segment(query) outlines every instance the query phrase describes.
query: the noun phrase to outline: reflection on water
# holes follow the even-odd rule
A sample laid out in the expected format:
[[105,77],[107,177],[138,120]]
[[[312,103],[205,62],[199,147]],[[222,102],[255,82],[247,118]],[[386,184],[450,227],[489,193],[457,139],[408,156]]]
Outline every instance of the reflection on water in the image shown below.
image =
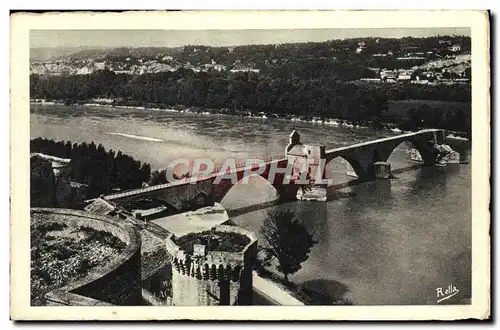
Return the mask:
[[[314,279],[316,280],[311,280],[303,282],[302,285],[307,289],[327,297],[329,301],[339,302],[343,302],[345,305],[344,297],[348,290],[347,286],[339,282],[332,280]],[[320,302],[317,304],[329,304],[327,300],[325,303]]]
[[[269,209],[288,209],[295,213],[318,243],[312,249],[310,257],[290,279],[297,283],[303,283],[310,288],[350,300],[355,304],[436,304],[436,288],[454,285],[461,291],[456,298],[471,296],[471,191],[470,144],[462,141],[449,141],[452,148],[460,152],[463,164],[444,167],[414,167],[406,158],[405,145],[400,145],[389,158],[396,178],[389,180],[380,180],[347,186],[332,194],[338,197],[347,194],[352,197],[333,199],[327,202],[293,202],[252,211],[233,217],[234,223],[258,233]],[[392,134],[364,129],[356,130],[303,123],[218,116],[217,117],[126,109],[45,106],[32,108],[31,125],[31,137],[40,136],[76,142],[93,141],[102,143],[105,148],[123,151],[143,161],[150,162],[153,168],[159,168],[181,155],[202,156],[220,160],[230,157],[260,157],[283,154],[293,125],[298,129],[305,143],[323,144],[330,148],[386,136]],[[263,202],[272,201],[275,196],[275,189],[257,180],[254,185],[233,187],[224,200],[224,206],[230,209],[244,207],[258,200]],[[345,163],[328,164],[327,175],[337,184],[353,179],[345,176]],[[155,142],[107,134],[103,132],[114,132],[163,140]]]
[[[471,269],[470,264],[471,235],[470,214],[470,169],[461,165],[457,167],[423,167],[399,173],[395,180],[378,180],[348,187],[353,196],[323,203],[315,202],[296,202],[272,207],[293,209],[318,242],[300,271],[290,278],[295,282],[330,281],[340,284],[347,289],[343,297],[357,304],[436,304],[435,293],[437,287],[451,285],[460,286],[460,293],[455,299],[470,296]],[[260,210],[235,217],[236,223],[249,229],[258,230],[267,210]]]

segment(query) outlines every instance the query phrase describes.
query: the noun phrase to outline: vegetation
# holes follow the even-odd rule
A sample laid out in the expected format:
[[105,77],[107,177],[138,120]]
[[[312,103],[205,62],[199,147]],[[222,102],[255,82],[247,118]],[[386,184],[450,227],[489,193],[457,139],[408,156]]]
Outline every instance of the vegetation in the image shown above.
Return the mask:
[[[89,143],[73,144],[69,141],[56,141],[49,139],[37,138],[30,141],[30,148],[31,152],[38,152],[48,154],[53,156],[71,159],[71,179],[76,182],[83,183],[88,185],[87,194],[87,198],[93,198],[110,192],[114,190],[123,190],[137,188],[150,181],[151,173],[151,168],[149,164],[140,162],[129,156],[124,154],[120,151],[116,152],[112,150],[107,151],[101,144],[97,145],[93,142]],[[154,171],[152,175],[157,175]]]
[[[215,112],[233,114],[264,113],[280,117],[297,116],[307,120],[313,117],[342,119],[355,125],[368,125],[380,128],[382,122],[394,124],[401,128],[407,127],[401,115],[387,116],[388,102],[394,100],[424,100],[468,103],[468,108],[458,115],[451,114],[439,118],[430,113],[423,114],[427,119],[418,124],[423,127],[435,127],[467,132],[471,128],[459,123],[470,121],[471,113],[471,84],[443,85],[422,85],[406,83],[386,84],[363,83],[357,79],[373,77],[377,74],[368,68],[380,68],[395,69],[412,67],[430,61],[444,58],[451,53],[447,48],[452,44],[459,44],[462,52],[470,52],[470,38],[460,36],[444,37],[439,36],[428,38],[406,38],[398,39],[376,38],[363,38],[310,43],[274,45],[255,45],[232,47],[187,46],[173,49],[160,48],[118,49],[102,53],[102,60],[130,65],[150,60],[168,63],[179,69],[172,71],[134,75],[106,70],[96,71],[88,75],[71,75],[49,76],[34,74],[30,76],[30,97],[35,98],[61,101],[68,105],[98,98],[114,99],[113,105],[123,105],[161,108],[198,108],[211,109]],[[213,61],[229,68],[221,72],[215,70],[196,72],[183,66],[200,67]],[[239,64],[259,69],[261,72],[230,72],[230,68]],[[423,60],[398,60],[398,56],[404,56],[413,52],[419,52]],[[364,43],[364,51],[356,54],[356,49],[360,43]],[[163,60],[163,55],[172,55],[174,59]],[[159,183],[163,180],[161,175],[154,179]],[[388,55],[374,57],[375,53]],[[450,43],[440,43],[444,38]],[[89,53],[81,53],[84,59]]]
[[[348,60],[352,65],[344,69],[341,74],[348,75],[357,67],[364,67],[356,64],[362,63],[372,67],[400,68],[406,65],[406,61],[397,61],[396,58],[410,52],[419,51],[428,60],[445,56],[451,53],[448,48],[452,44],[458,44],[463,52],[471,52],[471,38],[463,36],[432,36],[434,37],[418,38],[409,37],[401,38],[361,38],[341,39],[316,42],[257,45],[244,45],[232,47],[215,47],[199,45],[188,45],[181,47],[151,47],[100,49],[58,49],[60,60],[70,60],[74,61],[92,59],[137,64],[139,59],[143,61],[154,60],[174,65],[181,63],[189,63],[196,67],[209,63],[213,60],[217,63],[230,67],[238,61],[244,64],[253,64],[257,69],[265,70],[296,62],[306,62],[310,60],[329,60],[336,59],[342,61]],[[31,49],[30,56],[31,60],[46,60],[46,55],[51,51],[56,52],[56,50],[38,49]],[[392,52],[394,56],[378,57],[372,57],[367,55]],[[357,55],[355,51],[360,42],[364,43],[365,50]],[[172,59],[163,59],[164,56],[172,56]],[[445,40],[450,43],[442,43],[441,40]]]
[[89,243],[93,241],[98,241],[112,248],[117,250],[121,250],[125,249],[126,245],[118,238],[105,231],[95,229],[81,226],[77,229],[86,237],[80,242],[84,243],[87,242]]
[[247,236],[231,232],[220,232],[214,229],[210,230],[197,233],[190,233],[178,238],[174,238],[174,242],[185,251],[189,254],[193,254],[193,245],[198,244],[205,245],[207,251],[236,252],[241,252],[246,245],[250,243],[250,240]]
[[312,236],[307,230],[304,225],[294,218],[294,213],[288,210],[283,211],[273,211],[269,213],[262,226],[261,232],[269,246],[264,249],[269,257],[267,262],[275,258],[278,260],[278,270],[283,273],[285,282],[288,282],[288,275],[292,274],[301,269],[301,264],[308,259],[312,247],[317,243]]
[[40,221],[32,223],[30,232],[31,236],[31,304],[36,306],[45,304],[44,294],[65,285],[70,282],[85,276],[96,266],[105,264],[111,256],[122,251],[126,245],[117,238],[106,232],[100,231],[85,227],[71,228],[64,224]]
[[[384,115],[388,108],[388,100],[435,100],[471,103],[471,89],[469,85],[434,86],[407,84],[359,84],[342,82],[330,75],[310,78],[293,76],[288,78],[267,76],[254,73],[236,73],[202,72],[198,73],[185,69],[180,69],[174,72],[166,72],[136,76],[103,71],[87,75],[42,77],[35,75],[31,77],[31,97],[58,100],[66,100],[66,104],[77,103],[81,100],[103,97],[115,99],[114,105],[146,106],[159,108],[184,107],[201,107],[211,109],[219,109],[213,112],[230,114],[262,112],[280,117],[297,116],[307,120],[313,117],[341,119],[357,125],[368,125],[375,126],[382,121],[398,122]],[[445,117],[438,122],[438,127],[451,129],[452,127]],[[464,115],[470,117],[470,107]]]

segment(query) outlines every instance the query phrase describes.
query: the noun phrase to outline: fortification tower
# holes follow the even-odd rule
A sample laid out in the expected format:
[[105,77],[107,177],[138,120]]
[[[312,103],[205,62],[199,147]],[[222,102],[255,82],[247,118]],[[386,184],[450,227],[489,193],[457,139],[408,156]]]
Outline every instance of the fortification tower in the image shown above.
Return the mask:
[[[253,294],[252,270],[257,250],[257,241],[253,233],[234,226],[221,225],[211,229],[210,234],[206,232],[188,234],[178,239],[171,235],[166,241],[166,248],[172,258],[172,277],[173,305],[185,306],[236,305],[251,305]],[[194,242],[199,242],[200,236],[207,237],[212,241],[205,245],[201,244],[192,244]],[[184,250],[180,245],[185,247],[186,241],[191,241],[192,247]],[[228,246],[232,246],[231,250],[236,252],[228,252]],[[240,241],[231,245],[231,240]]]
[[50,207],[56,205],[56,196],[55,192],[56,188],[54,175],[51,162],[42,157],[40,157],[36,154],[30,157],[31,168],[30,191],[31,197],[30,201],[32,206]]
[[52,157],[52,166],[54,174],[55,179],[56,191],[56,198],[60,207],[66,207],[70,205],[72,195],[70,182],[71,180],[71,159],[65,159]]
[[[41,194],[44,192],[50,196],[51,203],[46,202],[43,203],[39,206],[51,206],[66,207],[71,205],[71,200],[72,196],[70,180],[71,164],[71,160],[57,157],[40,153],[31,153],[32,173],[32,178],[36,178],[37,180],[34,188],[42,191]],[[48,168],[51,168],[52,173],[48,173]]]

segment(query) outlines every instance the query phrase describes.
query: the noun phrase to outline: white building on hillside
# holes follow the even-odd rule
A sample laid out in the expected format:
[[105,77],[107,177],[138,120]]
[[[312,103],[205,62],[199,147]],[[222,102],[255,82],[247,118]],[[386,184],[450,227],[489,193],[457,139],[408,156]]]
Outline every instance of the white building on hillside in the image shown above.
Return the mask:
[[457,44],[454,45],[448,48],[449,50],[453,52],[457,52],[461,50],[461,46]]
[[248,66],[239,65],[235,65],[230,71],[231,72],[253,72],[258,73],[261,71],[258,69],[256,69],[252,67]]

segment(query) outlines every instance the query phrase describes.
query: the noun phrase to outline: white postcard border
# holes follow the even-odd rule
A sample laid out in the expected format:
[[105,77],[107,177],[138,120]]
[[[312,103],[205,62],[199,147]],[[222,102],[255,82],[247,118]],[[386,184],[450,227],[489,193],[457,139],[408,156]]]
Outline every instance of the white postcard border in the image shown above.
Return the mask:
[[[490,217],[489,211],[490,191],[489,181],[490,169],[490,112],[489,25],[488,14],[484,11],[400,11],[292,11],[158,12],[35,14],[16,14],[11,17],[11,166],[11,318],[18,320],[175,320],[183,319],[202,320],[432,320],[483,318],[490,316],[490,239],[489,235]],[[472,305],[430,306],[322,306],[290,307],[281,306],[217,307],[152,307],[148,306],[126,307],[30,307],[29,217],[29,29],[178,29],[182,30],[225,29],[395,28],[399,27],[471,27],[472,53],[472,166]]]

